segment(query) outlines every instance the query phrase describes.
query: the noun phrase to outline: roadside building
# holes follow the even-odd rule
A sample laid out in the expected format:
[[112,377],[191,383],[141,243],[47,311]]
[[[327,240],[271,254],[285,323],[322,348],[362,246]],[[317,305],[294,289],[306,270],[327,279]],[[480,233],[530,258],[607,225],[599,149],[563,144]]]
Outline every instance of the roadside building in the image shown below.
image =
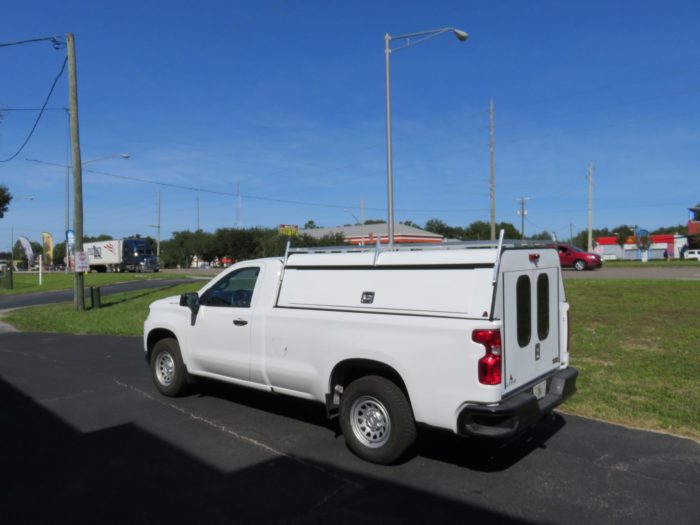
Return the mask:
[[688,221],[688,236],[700,235],[700,204],[698,204],[694,207],[689,208],[691,215]]
[[[332,228],[322,228],[304,229],[299,231],[300,234],[305,234],[318,239],[330,235],[341,234],[344,236],[346,243],[358,245],[361,244],[376,244],[378,238],[380,243],[384,244],[388,243],[388,228],[386,223],[370,224],[338,227]],[[394,230],[394,243],[439,243],[443,241],[443,237],[441,235],[426,231],[418,228],[397,223]]]
[[[619,245],[617,236],[603,236],[595,239],[596,245],[594,252],[600,254],[603,260],[641,260],[641,251],[634,236],[630,236],[625,239],[624,246]],[[669,258],[681,258],[680,252],[687,243],[687,237],[677,234],[654,234],[649,236],[649,249],[648,258],[651,260],[659,260],[664,259],[664,251]]]

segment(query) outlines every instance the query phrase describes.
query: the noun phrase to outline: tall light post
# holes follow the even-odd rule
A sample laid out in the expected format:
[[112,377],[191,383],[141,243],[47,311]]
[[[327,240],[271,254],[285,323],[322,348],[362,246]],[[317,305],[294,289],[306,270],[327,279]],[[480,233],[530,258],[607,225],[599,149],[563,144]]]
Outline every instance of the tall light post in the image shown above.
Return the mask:
[[361,227],[361,240],[360,245],[364,247],[364,221],[359,221],[352,211],[346,208],[344,211],[352,216],[356,223],[356,224],[359,223]]
[[[70,227],[70,183],[71,165],[66,163],[65,168],[65,232],[66,238]],[[115,158],[130,159],[130,154],[126,153],[117,153],[103,156],[83,162],[82,161],[82,166]],[[64,166],[61,164],[45,161],[37,159],[26,158],[25,160],[42,164],[57,166]],[[66,274],[69,270],[69,254],[67,253],[67,237],[66,239]]]
[[[392,52],[414,45],[444,33],[452,32],[459,41],[466,41],[468,37],[467,32],[449,27],[393,36],[387,33],[385,37],[386,88],[386,118],[387,124],[386,128],[387,150],[387,188],[388,210],[388,242],[390,245],[394,243],[394,218],[393,195],[393,166],[392,149],[391,126],[391,105],[390,82],[390,56]],[[405,43],[392,49],[391,41],[405,40]],[[417,40],[411,41],[412,38]]]
[[[71,164],[65,164],[65,171],[66,176],[65,189],[65,231],[70,228],[69,214],[70,210],[70,178]],[[130,159],[130,154],[126,153],[119,153],[117,154],[112,154],[92,159],[88,161],[82,162],[83,166],[93,163],[111,159],[114,158]],[[24,159],[27,161],[54,166],[59,166],[63,167],[63,164],[61,164],[30,158]]]

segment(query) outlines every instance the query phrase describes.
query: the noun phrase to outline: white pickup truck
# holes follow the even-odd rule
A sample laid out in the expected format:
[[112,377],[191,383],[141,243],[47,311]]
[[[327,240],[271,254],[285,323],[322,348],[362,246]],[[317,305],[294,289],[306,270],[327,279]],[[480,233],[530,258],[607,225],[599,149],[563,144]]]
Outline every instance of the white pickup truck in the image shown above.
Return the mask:
[[569,367],[568,314],[558,255],[554,249],[528,249],[499,247],[469,248],[445,244],[434,248],[407,246],[286,250],[285,257],[244,261],[228,268],[199,291],[153,302],[144,329],[144,347],[156,387],[163,395],[178,395],[194,375],[325,403],[329,417],[337,417],[349,448],[365,460],[385,464],[395,462],[410,449],[416,438],[416,423],[442,428],[464,436],[510,437],[531,425],[575,393],[578,370]]

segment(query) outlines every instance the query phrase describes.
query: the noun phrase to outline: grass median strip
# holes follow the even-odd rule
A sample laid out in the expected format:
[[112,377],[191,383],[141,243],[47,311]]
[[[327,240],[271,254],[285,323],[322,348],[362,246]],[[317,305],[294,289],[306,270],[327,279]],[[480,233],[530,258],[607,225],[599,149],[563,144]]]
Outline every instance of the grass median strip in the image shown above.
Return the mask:
[[[567,412],[645,428],[667,431],[700,439],[700,324],[697,319],[700,308],[700,281],[640,280],[572,280],[565,283],[571,307],[572,333],[572,365],[579,369],[578,393],[563,407]],[[194,283],[104,296],[103,308],[77,313],[69,303],[14,310],[3,319],[23,331],[58,332],[140,336],[150,303],[157,299],[199,289],[204,283]]]
[[[72,289],[74,285],[74,273],[52,272],[43,274],[41,286],[38,282],[38,275],[34,273],[15,272],[12,277],[14,285],[13,289],[0,288],[0,295],[11,295]],[[85,273],[85,287],[100,286],[131,281],[173,279],[184,278],[185,274],[176,274],[160,272],[156,273]]]
[[201,289],[203,282],[178,285],[173,285],[155,289],[147,289],[107,295],[102,297],[102,308],[77,312],[71,303],[60,303],[14,310],[8,313],[2,320],[23,331],[40,332],[55,332],[85,334],[124,335],[141,335],[143,331],[143,323],[148,314],[148,307],[154,300]]

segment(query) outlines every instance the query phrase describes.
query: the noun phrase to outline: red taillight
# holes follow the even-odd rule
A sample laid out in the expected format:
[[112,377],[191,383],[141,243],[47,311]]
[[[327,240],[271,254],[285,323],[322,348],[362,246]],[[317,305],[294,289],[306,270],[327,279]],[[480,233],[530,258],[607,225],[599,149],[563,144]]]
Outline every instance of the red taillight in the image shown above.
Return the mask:
[[571,321],[570,310],[567,310],[567,352],[570,353],[571,351]]
[[478,361],[478,373],[480,383],[490,385],[501,384],[502,357],[501,359],[501,337],[500,330],[487,330],[479,329],[472,332],[472,340],[483,345],[487,354]]

